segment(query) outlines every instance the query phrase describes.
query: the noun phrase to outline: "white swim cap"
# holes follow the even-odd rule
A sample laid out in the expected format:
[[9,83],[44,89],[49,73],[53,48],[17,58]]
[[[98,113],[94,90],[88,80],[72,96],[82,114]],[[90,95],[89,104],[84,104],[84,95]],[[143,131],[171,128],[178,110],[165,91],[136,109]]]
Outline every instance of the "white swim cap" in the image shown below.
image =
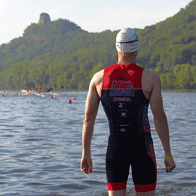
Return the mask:
[[137,34],[134,29],[129,28],[125,28],[121,30],[120,30],[117,35],[116,38],[116,47],[117,51],[125,53],[128,53],[136,51],[139,49],[139,42]]

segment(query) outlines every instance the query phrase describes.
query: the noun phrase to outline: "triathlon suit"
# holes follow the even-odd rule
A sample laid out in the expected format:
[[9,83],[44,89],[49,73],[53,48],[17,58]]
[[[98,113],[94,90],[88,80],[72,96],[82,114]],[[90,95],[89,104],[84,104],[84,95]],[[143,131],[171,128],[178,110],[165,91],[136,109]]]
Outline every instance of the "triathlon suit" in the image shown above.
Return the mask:
[[130,164],[132,168],[132,176],[136,192],[146,192],[155,190],[157,178],[157,170],[154,149],[150,131],[150,127],[148,117],[148,109],[149,101],[144,95],[141,82],[143,69],[135,64],[124,65],[114,64],[104,70],[102,86],[101,101],[109,122],[110,134],[109,136],[106,157],[106,170],[108,186],[108,190],[113,191],[126,189],[127,179],[128,179]]

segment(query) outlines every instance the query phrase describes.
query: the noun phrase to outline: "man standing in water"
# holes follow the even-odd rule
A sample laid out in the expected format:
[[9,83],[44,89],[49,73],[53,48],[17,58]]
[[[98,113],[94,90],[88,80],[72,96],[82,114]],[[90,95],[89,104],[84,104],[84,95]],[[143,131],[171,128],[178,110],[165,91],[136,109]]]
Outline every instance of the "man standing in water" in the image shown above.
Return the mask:
[[83,127],[82,139],[83,147],[81,165],[81,171],[88,174],[93,172],[91,153],[91,141],[93,133],[95,119],[97,114],[99,102],[101,101],[109,122],[110,132],[106,157],[106,170],[108,186],[108,191],[110,196],[122,196],[126,195],[126,187],[130,166],[132,167],[132,176],[137,196],[153,196],[155,192],[157,177],[157,172],[156,161],[153,144],[150,131],[150,127],[148,119],[148,108],[149,102],[154,117],[154,121],[156,129],[162,143],[165,154],[165,160],[166,172],[171,172],[176,167],[171,152],[170,145],[169,132],[167,120],[163,107],[161,91],[161,85],[159,77],[154,73],[135,65],[137,53],[139,47],[137,34],[132,28],[125,28],[118,33],[116,39],[116,46],[118,53],[118,63],[96,73],[93,77],[89,86],[89,90],[86,101],[85,116]]

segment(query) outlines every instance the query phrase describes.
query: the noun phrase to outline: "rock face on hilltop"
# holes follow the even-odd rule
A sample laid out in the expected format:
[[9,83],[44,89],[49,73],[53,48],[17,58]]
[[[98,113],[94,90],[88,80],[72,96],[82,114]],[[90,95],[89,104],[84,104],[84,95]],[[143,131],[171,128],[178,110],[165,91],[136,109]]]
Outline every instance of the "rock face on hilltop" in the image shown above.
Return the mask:
[[37,24],[45,24],[49,22],[51,22],[51,20],[49,14],[45,13],[41,13],[40,16],[39,23]]

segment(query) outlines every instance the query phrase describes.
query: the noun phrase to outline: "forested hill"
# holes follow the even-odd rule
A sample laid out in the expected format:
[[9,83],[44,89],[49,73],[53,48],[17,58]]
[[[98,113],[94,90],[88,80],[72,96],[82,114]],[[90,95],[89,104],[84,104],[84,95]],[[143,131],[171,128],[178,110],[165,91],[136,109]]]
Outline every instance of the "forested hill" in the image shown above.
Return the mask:
[[[90,33],[82,29],[74,23],[64,19],[60,19],[44,24],[32,24],[26,28],[22,37],[14,39],[9,43],[0,46],[0,89],[19,89],[25,86],[29,88],[37,86],[51,87],[57,90],[63,86],[67,90],[87,90],[89,81],[94,73],[117,62],[117,53],[115,47],[115,38],[118,31],[113,31],[107,30],[100,33]],[[141,66],[152,70],[158,73],[161,79],[163,88],[196,88],[196,0],[194,0],[184,9],[182,9],[174,16],[154,25],[146,27],[143,29],[136,29],[139,38],[140,46],[137,64]]]

